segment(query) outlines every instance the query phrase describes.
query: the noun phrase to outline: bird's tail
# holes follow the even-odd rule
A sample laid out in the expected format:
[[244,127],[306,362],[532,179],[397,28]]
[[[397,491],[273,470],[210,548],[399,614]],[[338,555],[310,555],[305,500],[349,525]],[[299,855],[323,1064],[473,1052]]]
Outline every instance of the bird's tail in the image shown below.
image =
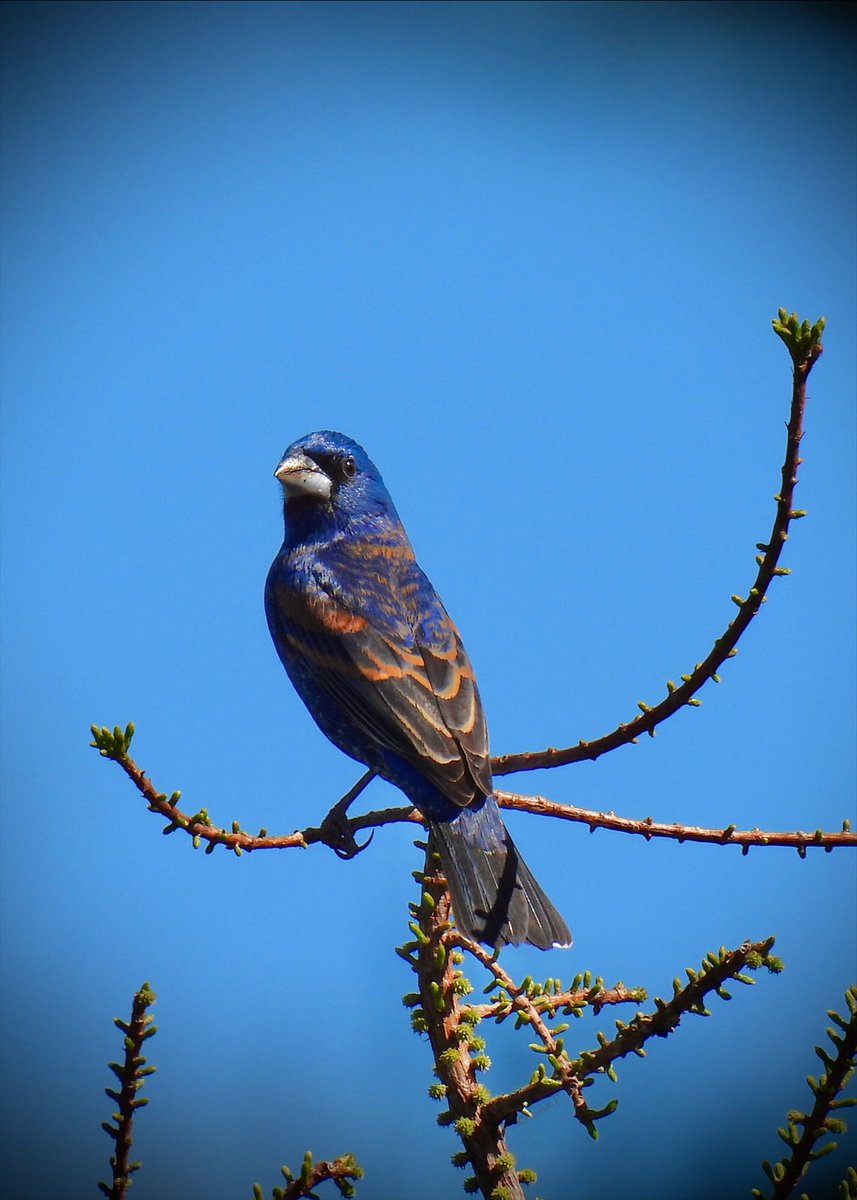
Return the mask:
[[507,944],[529,943],[541,949],[571,946],[572,938],[568,926],[545,894],[519,853],[502,821],[495,799],[489,796],[479,810],[465,809],[451,821],[430,823],[450,890],[456,924],[465,935],[498,949]]

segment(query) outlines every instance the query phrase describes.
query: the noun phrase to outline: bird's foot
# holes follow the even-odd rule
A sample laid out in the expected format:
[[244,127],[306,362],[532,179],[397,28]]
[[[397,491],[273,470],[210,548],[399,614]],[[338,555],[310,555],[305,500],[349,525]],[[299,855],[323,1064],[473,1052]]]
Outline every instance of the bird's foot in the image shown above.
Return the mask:
[[352,859],[368,847],[374,836],[374,830],[371,831],[368,837],[362,844],[357,842],[353,832],[352,823],[343,812],[337,811],[338,805],[326,816],[321,826],[321,841],[330,847],[338,857],[344,860]]
[[347,808],[363,790],[375,775],[375,771],[369,770],[357,783],[329,812],[324,819],[320,828],[321,841],[328,845],[339,857],[345,860],[352,859],[368,847],[374,836],[374,829],[370,832],[369,837],[361,844],[355,839],[352,822],[347,817]]

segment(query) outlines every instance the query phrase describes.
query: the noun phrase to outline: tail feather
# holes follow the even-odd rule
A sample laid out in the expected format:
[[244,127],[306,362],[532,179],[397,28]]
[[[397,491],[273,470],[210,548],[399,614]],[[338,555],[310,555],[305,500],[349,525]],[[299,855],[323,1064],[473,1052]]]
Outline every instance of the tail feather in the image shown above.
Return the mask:
[[452,821],[431,823],[451,894],[456,925],[468,936],[498,949],[507,944],[517,945],[525,942],[542,949],[571,946],[572,938],[568,926],[542,889],[519,853],[501,819],[494,797],[489,797],[479,810],[465,809]]

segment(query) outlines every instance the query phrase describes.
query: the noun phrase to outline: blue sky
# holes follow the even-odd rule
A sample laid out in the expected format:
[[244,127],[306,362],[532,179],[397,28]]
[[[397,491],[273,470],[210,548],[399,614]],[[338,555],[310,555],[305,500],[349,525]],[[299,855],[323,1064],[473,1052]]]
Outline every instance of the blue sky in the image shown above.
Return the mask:
[[[31,1197],[88,1197],[107,1170],[108,1062],[121,1049],[112,1023],[145,978],[159,994],[150,1105],[137,1122],[138,1200],[228,1200],[277,1181],[280,1163],[353,1151],[365,1167],[367,1200],[436,1200],[461,1194],[452,1134],[435,1126],[428,1048],[411,1034],[400,998],[412,981],[392,948],[404,940],[418,854],[406,827],[386,827],[352,864],[323,851],[203,856],[183,836],[168,837],[118,770],[87,747],[89,723],[137,722],[136,757],[159,786],[228,823],[286,833],[316,820],[355,779],[355,765],[324,741],[292,692],[269,641],[261,601],[265,573],[282,537],[279,487],[271,476],[282,448],[312,428],[339,428],[363,443],[380,466],[424,566],[462,630],[478,673],[496,753],[576,742],[613,729],[707,652],[748,587],[773,516],[790,390],[788,358],[769,326],[779,305],[829,320],[825,355],[812,377],[798,502],[810,515],[795,526],[770,600],[716,686],[649,740],[591,763],[504,782],[585,807],[713,826],[835,829],[854,812],[855,143],[853,35],[832,6],[725,4],[60,4],[2,5],[5,24],[3,219],[3,1179]],[[508,951],[513,972],[570,977],[582,969],[662,993],[709,949],[775,933],[788,968],[685,1026],[595,1091],[621,1102],[594,1145],[558,1100],[510,1137],[521,1164],[538,1168],[544,1199],[737,1197],[762,1184],[759,1160],[778,1156],[785,1111],[808,1104],[815,1045],[855,971],[854,855],[735,850],[643,841],[512,814],[514,838],[576,933],[571,952]],[[504,1025],[491,1038],[493,1091],[530,1077],[533,1055]],[[854,1133],[823,1175],[830,1187],[855,1157]],[[575,1023],[579,1047],[591,1046],[608,1019]],[[396,793],[376,782],[366,802],[396,803]]]

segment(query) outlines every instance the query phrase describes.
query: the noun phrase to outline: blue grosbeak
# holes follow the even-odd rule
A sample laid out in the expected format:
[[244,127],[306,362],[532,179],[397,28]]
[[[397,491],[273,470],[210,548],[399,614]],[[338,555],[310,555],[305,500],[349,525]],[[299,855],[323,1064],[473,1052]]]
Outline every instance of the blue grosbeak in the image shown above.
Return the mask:
[[527,868],[503,823],[493,793],[487,728],[473,671],[456,628],[421,568],[380,474],[361,446],[338,432],[322,431],[302,437],[286,450],[275,472],[284,489],[285,540],[271,567],[265,589],[266,614],[273,641],[292,683],[322,731],[338,748],[370,769],[350,796],[376,774],[398,786],[427,819],[441,857],[458,926],[466,935],[495,947],[528,942],[540,948],[571,945],[569,929]]

